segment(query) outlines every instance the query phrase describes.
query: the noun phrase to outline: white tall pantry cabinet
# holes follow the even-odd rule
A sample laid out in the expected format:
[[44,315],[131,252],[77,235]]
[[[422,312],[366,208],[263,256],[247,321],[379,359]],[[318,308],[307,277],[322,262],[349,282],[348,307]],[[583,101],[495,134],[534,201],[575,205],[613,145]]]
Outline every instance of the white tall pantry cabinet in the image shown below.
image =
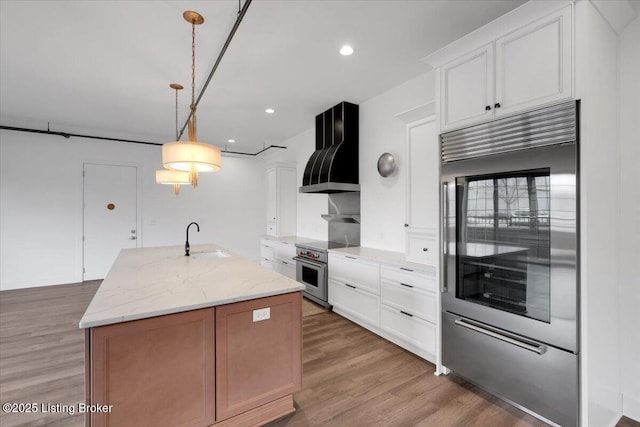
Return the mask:
[[266,193],[267,197],[266,216],[267,227],[266,234],[272,236],[278,236],[295,235],[297,225],[296,221],[297,211],[297,191],[296,182],[297,178],[296,167],[290,164],[275,163],[267,166],[267,188]]
[[620,203],[618,171],[619,157],[617,97],[619,90],[626,90],[618,87],[618,35],[637,14],[627,1],[607,2],[578,1],[531,1],[456,41],[423,60],[436,69],[436,117],[440,133],[570,99],[580,99],[580,317],[580,425],[584,427],[614,426],[622,414],[638,419],[640,412],[640,399],[630,390],[625,390],[621,381],[620,356],[619,317],[618,287],[619,277],[616,250],[622,231],[617,212]]

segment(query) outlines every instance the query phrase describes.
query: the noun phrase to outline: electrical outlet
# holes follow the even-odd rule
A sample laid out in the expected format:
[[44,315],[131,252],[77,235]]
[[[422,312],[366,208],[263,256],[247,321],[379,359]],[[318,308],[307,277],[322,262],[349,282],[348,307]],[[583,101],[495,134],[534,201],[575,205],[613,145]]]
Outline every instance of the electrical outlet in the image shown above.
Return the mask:
[[253,310],[253,322],[256,322],[265,320],[270,319],[270,307],[265,308],[256,310]]

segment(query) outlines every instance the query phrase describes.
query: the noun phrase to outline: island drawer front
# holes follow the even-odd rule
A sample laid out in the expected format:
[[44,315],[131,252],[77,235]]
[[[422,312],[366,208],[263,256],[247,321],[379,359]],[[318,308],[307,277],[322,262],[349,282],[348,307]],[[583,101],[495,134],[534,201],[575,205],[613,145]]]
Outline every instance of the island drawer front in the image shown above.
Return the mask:
[[411,288],[383,279],[381,289],[381,302],[390,306],[414,315],[430,322],[436,322],[436,297],[435,293],[423,290],[419,288]]
[[379,327],[380,322],[379,309],[380,300],[378,296],[374,295],[369,292],[353,287],[353,285],[344,284],[333,280],[329,280],[328,298],[330,303],[336,308],[355,318],[360,319],[370,326]]
[[380,269],[379,264],[365,261],[358,259],[353,259],[346,256],[333,254],[330,252],[328,266],[329,278],[337,281],[356,286],[358,288],[366,290],[379,296],[380,290]]
[[396,309],[387,306],[383,304],[381,307],[381,328],[386,332],[393,335],[406,342],[430,354],[435,354],[436,350],[436,328],[434,324],[423,320],[415,316],[409,316]]
[[[216,307],[216,421],[219,422],[301,390],[302,367],[301,362],[301,312],[302,296],[301,291],[274,296],[229,304]],[[270,308],[269,319],[254,321],[254,310]]]
[[214,308],[203,309],[94,328],[90,330],[89,358],[91,363],[90,392],[88,399],[92,404],[113,405],[111,413],[91,413],[91,427],[138,425],[143,426],[174,425],[205,426],[213,424],[215,418],[214,323]]
[[437,286],[435,278],[435,275],[431,275],[423,273],[405,269],[398,267],[394,267],[383,265],[381,271],[381,275],[383,279],[400,284],[403,284],[433,292],[437,292]]

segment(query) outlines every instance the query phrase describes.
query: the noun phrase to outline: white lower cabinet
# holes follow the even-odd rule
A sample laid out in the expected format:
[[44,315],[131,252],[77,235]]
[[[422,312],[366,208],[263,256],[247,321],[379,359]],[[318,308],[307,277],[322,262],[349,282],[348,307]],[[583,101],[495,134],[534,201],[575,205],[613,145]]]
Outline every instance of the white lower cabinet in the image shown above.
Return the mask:
[[387,264],[383,262],[329,252],[329,302],[337,313],[406,349],[434,363],[438,361],[438,292],[435,273]]
[[263,238],[260,242],[260,264],[264,267],[284,275],[296,281],[296,263],[292,259],[296,254],[295,245],[275,240]]
[[279,273],[284,275],[296,281],[296,266],[294,261],[290,261],[276,260],[273,265],[274,265],[274,270]]
[[[381,307],[381,328],[387,333],[392,335],[391,340],[397,344],[406,348],[405,343],[415,347],[419,351],[409,348],[408,349],[429,360],[433,360],[436,354],[436,324],[426,321],[416,316],[389,306],[383,304]],[[400,339],[397,342],[394,338]]]
[[329,279],[329,303],[334,306],[334,310],[341,311],[348,315],[351,319],[366,327],[368,326],[379,327],[380,321],[379,309],[380,299],[378,296],[349,284],[342,283]]

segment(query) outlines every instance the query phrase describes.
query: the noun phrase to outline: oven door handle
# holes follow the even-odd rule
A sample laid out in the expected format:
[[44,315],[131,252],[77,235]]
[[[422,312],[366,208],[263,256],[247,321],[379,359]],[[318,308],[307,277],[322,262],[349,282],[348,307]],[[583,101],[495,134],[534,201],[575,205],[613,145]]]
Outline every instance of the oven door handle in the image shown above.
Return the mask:
[[546,351],[546,346],[539,344],[533,344],[502,334],[490,329],[475,324],[463,319],[454,319],[455,324],[489,336],[522,348],[536,353],[540,355],[544,354]]
[[326,267],[326,264],[313,261],[297,256],[292,258],[294,260],[301,263],[311,265],[319,268],[323,268]]

